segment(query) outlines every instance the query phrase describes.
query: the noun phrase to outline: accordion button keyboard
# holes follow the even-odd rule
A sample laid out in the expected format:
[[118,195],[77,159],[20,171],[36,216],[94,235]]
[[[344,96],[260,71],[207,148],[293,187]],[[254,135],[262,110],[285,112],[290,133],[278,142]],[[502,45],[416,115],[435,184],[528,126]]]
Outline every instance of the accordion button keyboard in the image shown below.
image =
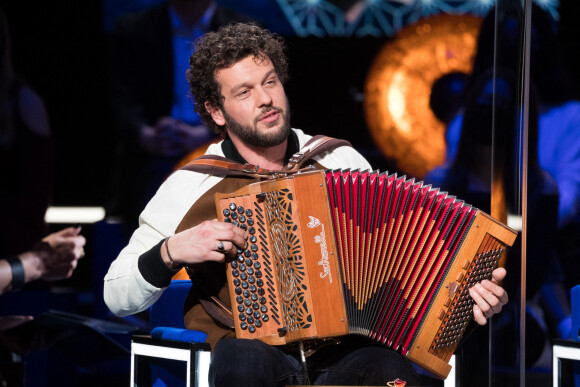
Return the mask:
[[260,278],[264,275],[261,270],[262,264],[258,261],[259,257],[257,230],[252,226],[256,223],[252,217],[254,214],[252,209],[247,209],[234,203],[229,203],[228,207],[223,210],[224,217],[224,221],[230,223],[247,231],[250,235],[249,240],[250,246],[245,249],[238,249],[236,259],[230,263],[231,272],[233,279],[233,284],[235,287],[236,301],[238,305],[239,319],[239,327],[243,330],[253,333],[265,323],[269,320],[268,313],[267,300],[265,296],[264,281]]

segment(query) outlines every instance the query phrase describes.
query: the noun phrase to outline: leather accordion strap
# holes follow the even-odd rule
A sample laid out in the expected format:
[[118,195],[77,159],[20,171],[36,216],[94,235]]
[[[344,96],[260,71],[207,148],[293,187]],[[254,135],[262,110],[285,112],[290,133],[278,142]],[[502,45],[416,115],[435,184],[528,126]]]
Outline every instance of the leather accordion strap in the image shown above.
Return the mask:
[[253,164],[244,164],[238,163],[221,156],[211,155],[204,155],[192,161],[179,169],[218,176],[255,177],[253,178],[264,179],[272,178],[313,169],[303,166],[315,156],[342,146],[352,146],[349,141],[318,135],[310,139],[301,150],[292,156],[287,166],[280,170],[273,170],[265,169]]

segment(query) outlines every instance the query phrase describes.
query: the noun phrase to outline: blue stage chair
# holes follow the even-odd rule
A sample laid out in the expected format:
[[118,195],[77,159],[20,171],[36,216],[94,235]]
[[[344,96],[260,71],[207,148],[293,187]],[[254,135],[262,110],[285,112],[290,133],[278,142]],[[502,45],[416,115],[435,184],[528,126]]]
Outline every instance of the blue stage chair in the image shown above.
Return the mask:
[[191,286],[191,280],[173,280],[160,298],[150,309],[150,320],[151,336],[133,336],[131,344],[131,387],[138,386],[171,387],[175,386],[202,387],[208,386],[208,375],[210,359],[210,346],[205,343],[206,333],[185,329],[183,319],[183,307],[185,299]]

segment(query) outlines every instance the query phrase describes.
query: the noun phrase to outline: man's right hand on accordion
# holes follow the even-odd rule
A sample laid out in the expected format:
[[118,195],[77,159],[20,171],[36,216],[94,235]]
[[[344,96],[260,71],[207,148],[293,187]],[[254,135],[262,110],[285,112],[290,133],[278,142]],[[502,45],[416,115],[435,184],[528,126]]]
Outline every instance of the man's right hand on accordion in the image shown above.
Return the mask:
[[508,302],[508,296],[506,291],[499,285],[506,275],[506,270],[503,268],[497,268],[492,273],[492,280],[484,280],[471,288],[469,290],[470,295],[476,303],[473,308],[474,320],[480,325],[485,325],[488,318],[501,311],[502,307]]

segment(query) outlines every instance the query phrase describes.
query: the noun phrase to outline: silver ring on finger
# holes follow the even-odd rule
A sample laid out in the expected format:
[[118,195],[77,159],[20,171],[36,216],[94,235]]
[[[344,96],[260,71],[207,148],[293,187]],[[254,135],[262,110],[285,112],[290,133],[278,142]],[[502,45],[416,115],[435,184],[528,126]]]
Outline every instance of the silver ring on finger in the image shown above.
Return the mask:
[[222,241],[219,241],[217,248],[217,251],[220,252],[224,252],[224,245]]

